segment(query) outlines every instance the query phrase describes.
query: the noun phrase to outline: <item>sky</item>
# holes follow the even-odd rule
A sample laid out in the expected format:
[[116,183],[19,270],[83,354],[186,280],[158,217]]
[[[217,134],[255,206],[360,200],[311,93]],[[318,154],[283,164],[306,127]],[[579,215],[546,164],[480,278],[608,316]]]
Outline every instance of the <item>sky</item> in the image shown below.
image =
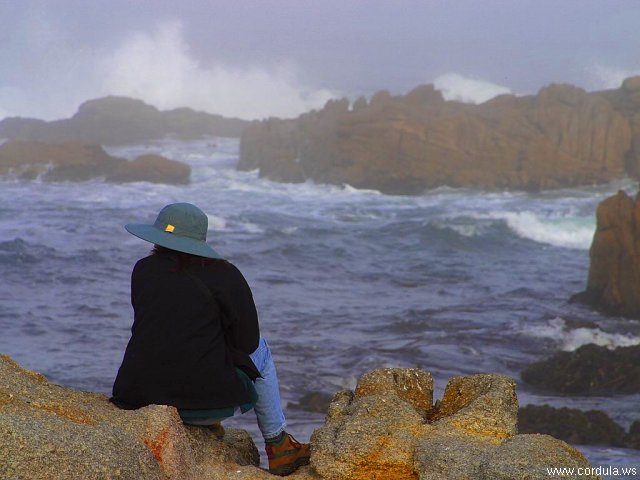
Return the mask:
[[368,96],[383,88],[400,95],[421,84],[434,83],[448,99],[479,103],[501,93],[530,94],[551,83],[570,83],[591,90],[617,88],[625,77],[640,74],[640,0],[366,0],[79,0],[0,0],[0,118],[15,116],[53,119],[71,116],[83,101],[108,95],[121,95],[139,98],[163,110],[183,106],[239,118],[292,117],[321,106],[330,98]]

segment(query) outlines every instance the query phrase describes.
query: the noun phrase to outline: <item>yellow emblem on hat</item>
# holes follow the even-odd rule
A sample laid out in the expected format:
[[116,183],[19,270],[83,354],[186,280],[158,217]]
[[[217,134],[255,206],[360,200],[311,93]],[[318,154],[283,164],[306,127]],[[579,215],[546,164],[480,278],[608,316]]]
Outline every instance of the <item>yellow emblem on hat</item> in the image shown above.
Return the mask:
[[168,224],[165,229],[166,232],[170,232],[171,233],[173,232],[175,228],[174,225],[170,224]]

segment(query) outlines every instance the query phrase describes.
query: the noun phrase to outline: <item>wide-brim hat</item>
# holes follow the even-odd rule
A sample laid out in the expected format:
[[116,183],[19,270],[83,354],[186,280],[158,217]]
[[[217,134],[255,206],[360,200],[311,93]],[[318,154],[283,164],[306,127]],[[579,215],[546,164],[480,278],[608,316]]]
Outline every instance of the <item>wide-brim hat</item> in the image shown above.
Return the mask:
[[190,203],[176,203],[165,206],[160,212],[154,224],[128,224],[124,226],[128,232],[145,241],[173,250],[198,256],[213,258],[222,258],[215,250],[206,243],[206,239],[208,227],[208,217],[202,210]]

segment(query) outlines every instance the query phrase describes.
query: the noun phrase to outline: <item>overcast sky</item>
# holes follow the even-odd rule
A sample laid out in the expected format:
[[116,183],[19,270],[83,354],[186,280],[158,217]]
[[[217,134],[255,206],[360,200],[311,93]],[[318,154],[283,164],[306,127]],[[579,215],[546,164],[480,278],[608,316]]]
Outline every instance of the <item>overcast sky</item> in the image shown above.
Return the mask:
[[624,77],[640,73],[640,1],[630,0],[476,0],[391,0],[387,1],[311,0],[0,0],[0,117],[15,115],[49,119],[70,116],[82,101],[110,94],[135,96],[164,109],[185,106],[220,114],[250,118],[294,115],[321,106],[330,97],[368,95],[383,88],[401,94],[421,83],[435,83],[450,98],[479,102],[504,91],[519,94],[534,93],[547,83],[573,83],[589,90],[618,87]]

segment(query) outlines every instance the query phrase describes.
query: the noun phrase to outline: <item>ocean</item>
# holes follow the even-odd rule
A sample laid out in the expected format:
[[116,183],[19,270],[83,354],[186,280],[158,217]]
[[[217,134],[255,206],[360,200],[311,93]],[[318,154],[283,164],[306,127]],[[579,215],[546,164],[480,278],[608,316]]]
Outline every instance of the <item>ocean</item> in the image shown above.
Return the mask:
[[[0,181],[0,350],[26,367],[43,373],[50,381],[76,388],[109,394],[129,337],[132,315],[129,297],[130,272],[136,260],[148,254],[151,246],[125,232],[123,224],[153,222],[159,210],[169,202],[192,202],[209,214],[209,244],[239,267],[251,285],[260,317],[262,334],[269,340],[277,364],[289,430],[303,442],[324,422],[324,415],[289,407],[310,391],[329,394],[354,386],[358,376],[377,367],[420,367],[434,374],[437,399],[451,376],[487,372],[504,373],[517,379],[519,402],[604,410],[626,428],[640,416],[640,395],[601,397],[554,396],[536,391],[519,380],[519,372],[530,363],[547,357],[559,350],[572,350],[588,342],[613,347],[640,344],[640,322],[604,316],[582,305],[568,303],[569,296],[584,289],[589,265],[588,251],[595,228],[595,208],[600,201],[622,188],[634,194],[638,184],[627,180],[601,186],[529,193],[440,188],[415,197],[384,195],[376,191],[310,183],[280,184],[259,178],[258,172],[237,172],[239,140],[214,138],[190,143],[168,140],[149,144],[107,149],[111,154],[131,158],[143,153],[158,153],[192,165],[192,183],[186,187],[144,183],[110,184],[99,180],[77,183],[24,182],[6,178]],[[640,466],[640,451],[579,446],[594,465]],[[259,447],[262,443],[251,412],[225,423],[250,430]],[[573,329],[576,320],[588,325]]]

